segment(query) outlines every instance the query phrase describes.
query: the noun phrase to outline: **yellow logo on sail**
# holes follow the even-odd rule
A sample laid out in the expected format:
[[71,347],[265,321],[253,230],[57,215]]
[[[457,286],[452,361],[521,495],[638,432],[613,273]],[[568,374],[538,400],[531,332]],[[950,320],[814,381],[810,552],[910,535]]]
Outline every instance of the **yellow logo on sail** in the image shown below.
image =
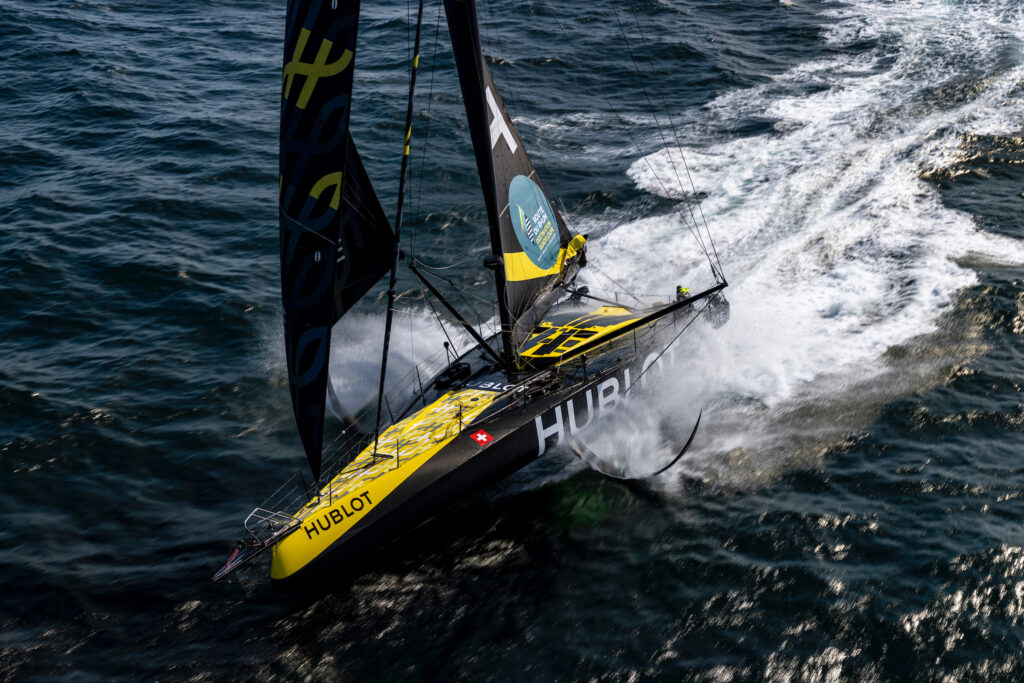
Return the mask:
[[304,28],[300,32],[291,61],[286,64],[283,71],[284,89],[284,98],[288,99],[296,75],[304,76],[306,79],[296,105],[300,109],[305,109],[319,79],[332,77],[342,72],[352,63],[353,53],[348,49],[335,61],[328,64],[327,60],[333,47],[333,42],[324,38],[313,62],[303,62],[302,59],[310,34],[309,30]]
[[333,189],[330,202],[331,209],[337,211],[340,205],[341,198],[342,176],[342,172],[335,172],[327,175],[322,178],[315,184],[311,190],[310,195],[313,199],[318,199],[325,190]]

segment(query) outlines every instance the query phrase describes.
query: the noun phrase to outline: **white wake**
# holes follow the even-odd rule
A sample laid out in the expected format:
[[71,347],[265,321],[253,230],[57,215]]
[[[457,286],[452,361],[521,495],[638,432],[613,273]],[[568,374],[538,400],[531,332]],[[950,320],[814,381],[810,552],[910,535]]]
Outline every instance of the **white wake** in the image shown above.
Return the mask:
[[[772,133],[711,144],[693,144],[682,149],[699,191],[707,193],[703,207],[729,280],[732,321],[718,332],[701,331],[685,339],[688,361],[675,367],[668,385],[601,437],[605,452],[628,453],[641,472],[665,457],[673,440],[665,438],[682,413],[690,425],[698,407],[708,407],[687,474],[741,486],[770,479],[793,463],[813,464],[825,450],[868,426],[882,405],[938,382],[952,364],[979,352],[978,333],[949,315],[960,291],[978,282],[977,273],[963,262],[978,255],[998,263],[1024,264],[1024,248],[1016,241],[981,231],[969,215],[944,207],[935,189],[920,178],[923,171],[944,166],[957,158],[965,135],[1017,133],[1024,118],[1024,7],[1013,1],[963,4],[934,0],[902,2],[860,1],[833,5],[827,12],[827,42],[838,51],[873,40],[879,47],[858,56],[839,56],[803,64],[755,88],[731,92],[677,120],[698,120],[703,130],[726,129],[732,121],[767,117],[776,120]],[[670,291],[672,285],[706,280],[707,265],[676,213],[639,218],[613,228],[591,244],[590,255],[598,268],[636,291]],[[628,172],[639,188],[654,194],[678,198],[672,163],[682,169],[679,148],[666,148],[634,161]],[[935,335],[942,327],[955,329],[953,334]],[[808,83],[819,87],[806,95]]]

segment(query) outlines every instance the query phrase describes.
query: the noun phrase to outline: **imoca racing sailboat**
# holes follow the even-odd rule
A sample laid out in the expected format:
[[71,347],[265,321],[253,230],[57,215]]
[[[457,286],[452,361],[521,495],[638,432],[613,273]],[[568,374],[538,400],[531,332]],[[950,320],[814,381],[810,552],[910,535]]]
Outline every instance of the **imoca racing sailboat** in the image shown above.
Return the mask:
[[[681,288],[659,305],[628,306],[594,295],[574,280],[587,263],[586,236],[573,233],[554,206],[504,106],[482,52],[475,0],[443,0],[488,221],[491,254],[482,263],[495,282],[498,328],[489,335],[468,322],[430,279],[428,266],[408,258],[413,273],[475,343],[467,352],[448,355],[440,373],[424,376],[417,367],[405,400],[384,395],[398,265],[405,257],[399,248],[423,10],[419,2],[395,223],[392,230],[348,132],[360,0],[288,0],[280,130],[280,253],[287,367],[294,415],[313,479],[309,485],[301,474],[245,519],[246,535],[214,578],[218,580],[268,548],[272,550],[271,579],[286,587],[358,560],[477,491],[526,465],[559,442],[567,442],[593,466],[611,476],[626,476],[605,466],[578,438],[597,416],[610,414],[694,319],[707,316],[716,326],[728,318],[724,275],[709,255],[714,284],[693,295]],[[328,373],[332,327],[389,272],[384,350],[374,427],[348,413],[335,396]],[[324,448],[325,413],[328,408],[346,423],[334,443]],[[675,463],[693,440],[696,424],[681,452],[654,475]]]

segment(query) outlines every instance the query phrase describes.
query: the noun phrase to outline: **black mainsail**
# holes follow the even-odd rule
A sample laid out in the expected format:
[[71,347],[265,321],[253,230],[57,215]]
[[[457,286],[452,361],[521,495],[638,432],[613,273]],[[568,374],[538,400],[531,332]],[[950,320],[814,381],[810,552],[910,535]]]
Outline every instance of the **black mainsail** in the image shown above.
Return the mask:
[[558,286],[572,281],[584,259],[584,238],[571,234],[560,214],[555,210],[507,112],[482,55],[475,0],[444,0],[447,19],[490,227],[492,253],[501,257],[500,267],[496,268],[499,310],[506,353],[515,358],[516,352],[536,324],[561,294]]
[[280,133],[280,248],[286,355],[293,409],[304,449],[315,479],[319,481],[332,325],[387,272],[394,237],[348,132],[360,0],[289,0],[287,8]]

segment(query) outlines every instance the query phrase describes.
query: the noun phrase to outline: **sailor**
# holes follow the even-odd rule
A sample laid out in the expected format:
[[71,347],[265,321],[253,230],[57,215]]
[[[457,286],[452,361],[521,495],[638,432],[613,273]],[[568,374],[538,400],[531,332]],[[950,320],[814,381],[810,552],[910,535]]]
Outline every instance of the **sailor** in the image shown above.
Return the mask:
[[684,287],[680,285],[676,287],[676,300],[679,301],[686,299],[690,296],[690,290],[688,287]]

